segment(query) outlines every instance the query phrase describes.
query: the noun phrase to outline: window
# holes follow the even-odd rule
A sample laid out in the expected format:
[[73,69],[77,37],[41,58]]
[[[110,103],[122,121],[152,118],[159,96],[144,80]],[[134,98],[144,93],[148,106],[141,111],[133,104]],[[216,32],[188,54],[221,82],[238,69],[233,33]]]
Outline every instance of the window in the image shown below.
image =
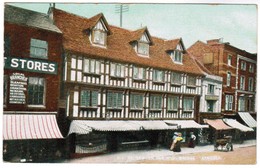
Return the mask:
[[225,110],[232,110],[233,108],[233,95],[226,95],[225,98]]
[[251,64],[249,66],[249,71],[250,73],[254,73],[254,66],[255,65]]
[[245,90],[245,76],[241,76],[240,79],[240,90]]
[[231,82],[231,73],[229,72],[227,72],[227,81],[226,85],[229,86],[230,86]]
[[76,81],[81,82],[82,80],[82,74],[83,64],[82,57],[80,57],[72,56],[71,61],[71,73],[70,75],[71,81]]
[[162,96],[158,95],[151,95],[150,98],[150,109],[153,110],[161,110],[162,108]]
[[107,33],[104,31],[98,29],[94,29],[93,32],[93,43],[100,45],[104,45],[102,46],[106,45],[106,43]]
[[101,64],[100,61],[92,59],[84,59],[84,73],[95,74],[99,74],[100,72],[100,68]]
[[178,50],[176,50],[172,52],[172,57],[174,61],[174,62],[181,63],[182,63],[183,55],[182,51]]
[[242,61],[241,62],[241,70],[246,71],[246,62]]
[[192,98],[185,97],[183,100],[183,110],[186,111],[193,111],[194,109],[194,99]]
[[121,64],[115,63],[111,63],[111,71],[110,69],[111,76],[115,77],[124,78],[125,74],[124,75],[125,67]]
[[31,105],[44,105],[45,93],[45,79],[43,78],[33,77],[29,77],[28,90],[28,104]]
[[231,66],[232,62],[232,56],[230,55],[228,55],[228,61],[227,62],[228,66]]
[[214,105],[216,101],[211,100],[207,100],[207,112],[213,112],[214,110]]
[[133,67],[133,78],[136,79],[145,80],[146,77],[145,72],[145,68],[137,67]]
[[10,37],[6,35],[4,37],[4,56],[6,57],[10,56]]
[[4,105],[6,104],[7,100],[7,87],[8,79],[7,75],[4,75],[4,88],[3,89],[4,93],[4,97],[3,101]]
[[87,90],[83,90],[81,91],[80,100],[80,106],[83,107],[97,107],[98,103],[98,91]]
[[169,96],[168,99],[168,111],[178,111],[179,103],[179,97],[177,96]]
[[250,76],[248,83],[248,91],[254,91],[254,79],[251,77]]
[[153,81],[156,82],[164,82],[164,71],[158,70],[153,70]]
[[123,97],[123,93],[121,92],[115,92],[109,91],[107,94],[107,107],[110,108],[121,109],[122,107]]
[[214,95],[215,86],[211,84],[208,84],[208,94]]
[[245,103],[245,97],[244,96],[240,96],[238,102],[238,111],[245,111],[245,106],[246,108]]
[[188,76],[187,79],[187,85],[190,86],[196,86],[196,77],[192,76]]
[[182,75],[179,73],[172,72],[171,75],[171,82],[172,84],[176,84],[180,85],[182,82]]
[[133,109],[137,109],[141,110],[143,107],[143,95],[141,94],[131,94],[130,103],[130,108]]
[[139,54],[148,56],[149,54],[149,44],[145,42],[139,42],[141,41],[138,42],[137,51]]
[[30,48],[30,56],[32,57],[41,58],[45,58],[45,60],[48,56],[48,43],[45,41],[31,38],[33,39],[31,39]]

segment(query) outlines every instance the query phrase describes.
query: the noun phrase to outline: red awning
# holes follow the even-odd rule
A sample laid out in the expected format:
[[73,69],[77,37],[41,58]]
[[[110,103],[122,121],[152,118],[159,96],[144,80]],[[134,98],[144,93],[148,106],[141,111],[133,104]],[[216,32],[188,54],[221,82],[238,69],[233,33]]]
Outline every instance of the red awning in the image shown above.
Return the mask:
[[232,129],[234,128],[230,127],[224,123],[221,119],[209,120],[211,119],[206,119],[203,121],[217,130],[228,130]]
[[3,139],[6,140],[15,140],[36,139],[59,139],[63,138],[62,134],[60,132],[59,128],[57,124],[56,117],[54,114],[45,114],[41,115],[31,114],[4,114],[3,117]]

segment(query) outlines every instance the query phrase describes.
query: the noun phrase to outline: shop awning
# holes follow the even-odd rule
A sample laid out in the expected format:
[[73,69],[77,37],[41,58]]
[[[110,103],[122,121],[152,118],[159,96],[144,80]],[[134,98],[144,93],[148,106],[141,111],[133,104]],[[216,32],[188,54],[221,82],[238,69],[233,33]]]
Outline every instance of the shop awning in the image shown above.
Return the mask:
[[249,127],[253,128],[257,127],[257,123],[255,119],[247,112],[238,112],[238,113],[241,118]]
[[164,120],[164,122],[170,125],[177,125],[177,127],[182,129],[191,128],[208,128],[208,125],[203,125],[199,124],[193,120]]
[[130,121],[136,123],[141,126],[142,126],[144,130],[166,130],[173,129],[177,129],[177,126],[173,126],[171,127],[167,125],[164,121],[158,121],[155,120],[151,121]]
[[59,139],[63,138],[63,137],[60,131],[56,120],[56,116],[53,114],[38,114],[40,115],[34,114],[4,114],[3,117],[3,139],[6,140],[19,140],[40,139]]
[[127,120],[123,120],[105,121],[95,120],[91,121],[85,120],[75,120],[71,122],[70,129],[68,134],[76,133],[79,134],[87,134],[91,132],[93,131],[91,130],[102,131],[132,131],[151,130],[164,130],[175,129],[178,127],[174,126],[169,126],[163,121],[144,121],[130,120],[132,121]]
[[229,130],[234,128],[230,127],[223,122],[222,119],[213,119],[215,120],[211,119],[213,120],[209,119],[204,119],[204,122],[208,124],[217,130]]
[[253,129],[244,125],[240,123],[234,119],[223,119],[224,122],[228,125],[234,128],[238,129],[243,132],[254,131]]

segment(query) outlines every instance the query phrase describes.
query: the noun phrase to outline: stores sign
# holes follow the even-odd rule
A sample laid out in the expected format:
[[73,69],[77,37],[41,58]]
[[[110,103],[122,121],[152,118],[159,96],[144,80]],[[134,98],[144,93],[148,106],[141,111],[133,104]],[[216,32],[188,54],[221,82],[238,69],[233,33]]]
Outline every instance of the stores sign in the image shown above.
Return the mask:
[[25,58],[6,57],[5,57],[5,63],[4,67],[8,69],[12,69],[25,71],[42,73],[51,74],[57,74],[57,63],[48,61],[46,60],[37,60]]

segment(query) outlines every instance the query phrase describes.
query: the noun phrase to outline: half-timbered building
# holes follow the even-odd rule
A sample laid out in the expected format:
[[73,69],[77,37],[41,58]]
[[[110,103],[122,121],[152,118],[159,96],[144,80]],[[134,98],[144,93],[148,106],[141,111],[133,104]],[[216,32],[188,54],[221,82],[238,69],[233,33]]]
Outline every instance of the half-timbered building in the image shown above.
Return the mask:
[[150,146],[161,145],[165,143],[165,139],[170,136],[167,131],[179,128],[183,130],[177,121],[194,121],[186,128],[200,128],[200,125],[196,123],[200,97],[201,93],[201,80],[204,75],[193,60],[186,51],[182,39],[167,40],[151,36],[147,27],[134,31],[128,30],[110,25],[107,22],[103,14],[99,14],[91,18],[82,17],[51,7],[48,14],[55,24],[63,32],[63,58],[64,62],[63,75],[63,89],[64,87],[63,100],[66,102],[63,108],[66,109],[66,115],[70,122],[69,132],[71,141],[71,153],[91,153],[104,151],[125,149],[129,147]]

